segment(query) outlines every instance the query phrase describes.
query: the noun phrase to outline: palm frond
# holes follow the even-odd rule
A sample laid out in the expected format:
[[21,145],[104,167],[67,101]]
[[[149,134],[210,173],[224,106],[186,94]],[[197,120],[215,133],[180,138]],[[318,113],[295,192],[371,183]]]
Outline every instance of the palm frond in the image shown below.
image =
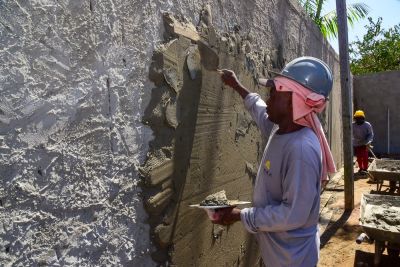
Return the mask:
[[337,17],[335,12],[333,15],[334,16],[326,16],[322,17],[321,26],[321,31],[324,37],[325,36],[327,38],[336,38],[338,34],[338,30]]
[[[330,38],[337,38],[338,31],[337,16],[336,10],[332,10],[324,15],[321,19],[321,31],[325,37]],[[355,22],[359,21],[361,19],[366,17],[369,12],[369,8],[366,4],[362,3],[355,3],[347,7],[347,17],[349,25],[353,26]]]
[[353,26],[355,22],[361,19],[366,17],[369,12],[369,8],[366,4],[362,3],[354,3],[347,8],[347,15],[348,21],[351,26]]
[[[303,7],[305,11],[317,25],[320,29],[324,37],[328,38],[337,37],[338,32],[337,17],[336,10],[331,11],[322,16],[320,14],[323,6],[326,0],[298,0]],[[367,16],[369,12],[369,6],[363,3],[353,3],[347,7],[347,15],[348,23],[353,27],[354,23]]]

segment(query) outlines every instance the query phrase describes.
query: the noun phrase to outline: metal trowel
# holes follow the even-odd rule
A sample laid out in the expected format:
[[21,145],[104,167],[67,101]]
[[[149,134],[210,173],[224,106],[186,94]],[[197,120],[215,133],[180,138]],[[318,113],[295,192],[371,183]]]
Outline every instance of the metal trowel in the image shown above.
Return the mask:
[[211,71],[217,71],[219,66],[219,58],[217,52],[212,48],[210,46],[207,42],[202,40],[198,40],[197,43],[200,55],[200,60],[202,65],[206,70]]

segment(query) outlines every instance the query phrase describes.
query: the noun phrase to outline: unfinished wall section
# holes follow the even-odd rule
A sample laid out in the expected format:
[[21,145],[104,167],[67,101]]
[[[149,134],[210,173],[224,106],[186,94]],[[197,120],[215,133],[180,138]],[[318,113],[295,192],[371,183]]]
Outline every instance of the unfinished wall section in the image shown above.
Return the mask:
[[[155,53],[149,75],[158,87],[152,89],[152,100],[145,113],[144,120],[154,131],[156,137],[151,143],[147,161],[140,169],[145,181],[144,203],[150,215],[151,235],[158,248],[152,258],[161,263],[167,262],[179,266],[252,266],[258,263],[257,246],[252,236],[247,234],[239,223],[228,228],[212,225],[203,211],[189,208],[190,204],[198,203],[208,195],[224,189],[229,199],[251,200],[252,186],[265,143],[243,106],[243,102],[239,95],[231,89],[222,85],[217,68],[232,68],[247,88],[266,97],[268,91],[257,86],[256,81],[260,76],[269,77],[269,70],[279,70],[290,60],[301,55],[309,55],[321,58],[331,66],[335,76],[335,88],[326,112],[320,116],[331,143],[338,167],[341,163],[341,139],[340,98],[337,58],[332,49],[322,40],[319,32],[294,5],[281,1],[276,6],[272,3],[256,3],[252,12],[274,8],[286,19],[281,21],[281,17],[272,15],[262,30],[253,25],[247,30],[240,24],[233,23],[222,29],[217,28],[220,17],[218,6],[206,5],[200,14],[200,21],[196,27],[184,17],[172,14],[164,14],[166,33],[164,42]],[[205,43],[215,52],[202,49]],[[245,14],[251,20],[258,16]],[[288,32],[288,36],[282,33],[282,29]],[[237,9],[239,14],[244,9]]]
[[[233,68],[248,88],[266,94],[254,84],[257,77],[268,76],[268,69],[279,70],[290,60],[301,55],[315,56],[328,62],[338,77],[337,56],[294,0],[211,1],[187,0],[178,1],[66,0],[16,1],[0,1],[0,262],[6,266],[106,266],[151,266],[173,264],[180,266],[216,266],[233,265],[252,266],[257,260],[257,247],[239,224],[229,228],[213,227],[201,211],[188,209],[188,204],[197,202],[210,193],[224,188],[229,198],[250,199],[252,185],[263,143],[256,128],[243,108],[241,99],[233,92],[222,86],[215,72],[204,68],[196,39],[196,34],[211,45],[219,56],[219,67]],[[340,95],[336,82],[331,98],[330,112],[323,116],[330,137],[332,145],[340,144],[341,123],[339,119]],[[166,11],[175,14],[165,24],[162,14]],[[333,154],[338,161],[341,149],[336,148]],[[176,20],[182,27],[173,28]]]
[[152,99],[145,113],[144,120],[154,130],[155,138],[150,144],[150,152],[145,165],[140,169],[145,181],[145,189],[144,197],[145,205],[151,216],[152,235],[158,246],[159,250],[153,254],[153,258],[160,263],[168,261],[179,266],[191,264],[205,266],[226,264],[230,265],[243,263],[254,265],[258,260],[256,246],[253,239],[242,230],[240,225],[233,226],[234,235],[228,235],[225,228],[212,225],[205,216],[204,211],[188,209],[189,204],[198,203],[210,193],[225,189],[231,199],[251,200],[251,186],[256,174],[257,163],[262,153],[263,141],[249,115],[243,108],[242,100],[234,91],[223,86],[219,75],[216,71],[217,64],[234,70],[252,91],[259,91],[255,84],[256,62],[251,56],[250,40],[236,31],[219,35],[212,24],[211,7],[207,5],[201,14],[201,21],[197,28],[185,18],[164,14],[165,26],[167,31],[166,42],[156,50],[149,77],[159,86],[152,90]]
[[400,155],[400,112],[399,114],[398,109],[400,98],[399,94],[400,88],[400,71],[388,71],[373,74],[354,76],[353,84],[354,90],[354,110],[361,109],[365,111],[366,116],[366,120],[372,124],[375,136],[373,143],[375,153],[382,155]]

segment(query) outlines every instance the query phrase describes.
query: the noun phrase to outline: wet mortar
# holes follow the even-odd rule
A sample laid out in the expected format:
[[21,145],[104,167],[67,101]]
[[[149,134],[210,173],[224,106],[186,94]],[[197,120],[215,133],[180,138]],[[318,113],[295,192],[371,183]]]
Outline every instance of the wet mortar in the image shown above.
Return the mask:
[[400,160],[376,160],[376,168],[380,170],[384,170],[394,172],[400,172]]
[[223,190],[216,193],[212,194],[208,196],[202,201],[200,202],[200,206],[214,206],[229,205],[229,202],[226,196],[225,190]]
[[362,221],[366,226],[384,230],[392,232],[400,232],[400,207],[395,207],[388,204],[377,205],[367,204],[365,210],[364,217]]

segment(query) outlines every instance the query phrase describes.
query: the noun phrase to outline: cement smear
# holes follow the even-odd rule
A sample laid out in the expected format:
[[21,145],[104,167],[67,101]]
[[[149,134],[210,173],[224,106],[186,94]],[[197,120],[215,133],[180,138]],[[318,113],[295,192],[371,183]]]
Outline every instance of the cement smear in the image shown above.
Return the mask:
[[[244,109],[242,99],[232,90],[222,85],[217,68],[229,68],[234,70],[245,85],[252,91],[259,91],[255,81],[260,74],[257,67],[269,63],[263,61],[267,56],[262,53],[253,53],[249,38],[237,31],[219,34],[211,24],[210,6],[205,6],[200,24],[197,29],[183,17],[176,17],[171,14],[163,14],[168,39],[155,53],[149,76],[157,86],[152,91],[152,98],[142,120],[155,132],[155,138],[150,144],[148,159],[141,169],[146,186],[143,194],[152,227],[152,235],[158,247],[158,251],[153,254],[153,259],[161,263],[168,262],[180,266],[197,265],[206,266],[211,265],[218,266],[243,263],[254,264],[258,260],[255,241],[245,232],[240,224],[232,225],[232,235],[225,230],[215,232],[205,213],[200,210],[189,209],[189,204],[198,203],[211,193],[224,189],[234,198],[246,200],[250,199],[255,172],[263,147],[262,140],[256,127],[249,115]],[[203,52],[198,48],[205,43],[210,50]]]
[[188,164],[193,140],[193,135],[198,102],[202,80],[202,76],[198,49],[196,44],[189,39],[176,33],[176,27],[180,27],[178,31],[186,30],[198,38],[195,28],[188,23],[185,18],[176,18],[166,12],[163,19],[171,40],[161,45],[155,53],[150,69],[149,77],[158,87],[152,89],[152,97],[142,120],[151,127],[154,132],[155,138],[150,144],[150,151],[146,163],[140,169],[146,185],[143,195],[145,206],[150,215],[150,223],[153,235],[159,250],[152,254],[153,259],[161,263],[169,261],[169,248],[172,243],[173,225],[175,220],[178,201],[177,193],[181,188]]
[[[243,18],[244,31],[235,23],[229,23],[222,17],[213,18],[211,14],[216,13],[209,4],[203,8],[197,28],[185,16],[164,14],[165,39],[153,56],[153,63],[149,71],[149,77],[155,84],[149,105],[142,120],[154,131],[154,138],[151,142],[147,161],[141,168],[145,183],[143,198],[150,216],[151,234],[159,249],[152,255],[156,261],[181,266],[254,266],[258,259],[258,248],[252,237],[248,235],[239,223],[228,228],[214,227],[202,210],[189,208],[190,204],[198,203],[211,193],[223,190],[234,199],[251,200],[252,187],[264,146],[264,141],[237,93],[222,84],[216,69],[228,68],[234,70],[243,84],[253,92],[259,92],[262,97],[267,97],[267,91],[257,86],[257,80],[260,76],[269,77],[269,70],[280,70],[288,60],[301,55],[313,55],[333,64],[336,58],[331,56],[329,50],[322,49],[319,35],[290,2],[280,1],[276,3],[269,1],[238,2],[238,10]],[[325,127],[333,118],[333,111],[329,118],[325,113],[320,116]],[[223,14],[232,7],[221,5],[219,11]],[[217,31],[213,24],[216,20],[220,28],[226,31]],[[332,99],[341,99],[337,92]],[[331,110],[337,110],[335,100]],[[335,127],[340,128],[340,122],[336,121]],[[330,131],[335,141],[336,132]],[[266,10],[274,10],[265,16]]]

